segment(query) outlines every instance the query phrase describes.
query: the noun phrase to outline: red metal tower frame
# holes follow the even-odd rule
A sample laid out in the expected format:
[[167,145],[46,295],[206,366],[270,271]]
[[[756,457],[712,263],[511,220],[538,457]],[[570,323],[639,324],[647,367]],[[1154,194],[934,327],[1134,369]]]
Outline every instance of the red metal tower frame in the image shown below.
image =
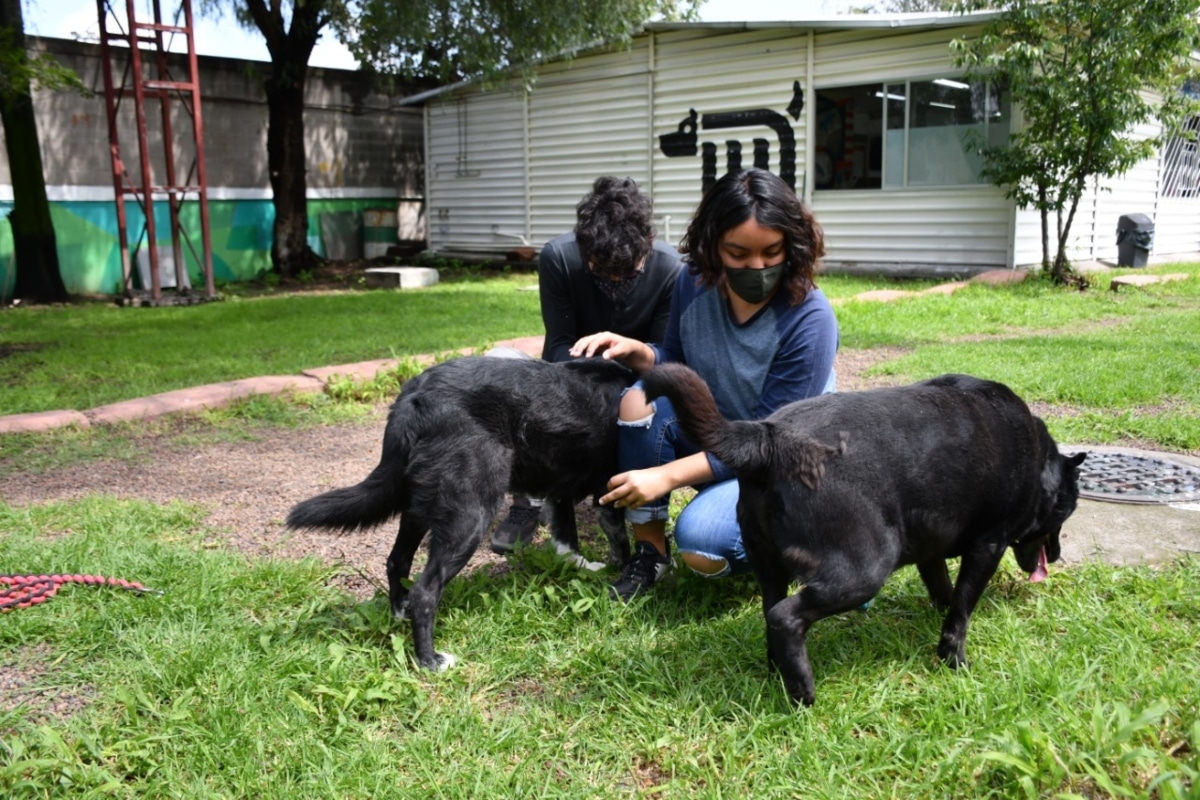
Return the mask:
[[[145,223],[134,242],[135,255],[143,242],[148,249],[149,285],[142,287],[148,294],[150,304],[163,304],[155,204],[164,200],[168,207],[177,298],[210,299],[215,297],[197,53],[195,49],[191,0],[181,0],[174,21],[182,14],[184,25],[164,24],[159,0],[149,0],[154,22],[138,22],[134,0],[125,0],[126,27],[112,9],[112,0],[97,0],[103,75],[125,297],[131,299],[135,295],[126,209],[127,197],[140,205]],[[121,101],[131,97],[137,130],[138,169],[132,173],[122,155],[119,133]],[[186,141],[177,140],[172,121],[172,101],[176,101],[190,119],[194,160],[184,181],[177,179],[176,152],[187,152]],[[151,154],[147,100],[158,100],[160,108],[162,182],[155,183],[155,160]],[[181,207],[192,196],[199,204],[201,251],[197,254],[195,244],[180,223]],[[181,81],[172,75],[166,35],[182,34],[186,41],[186,74]],[[203,297],[196,297],[189,291],[183,245],[201,266],[205,284]],[[120,84],[115,80],[115,66],[120,66]],[[118,41],[127,47],[110,46]]]

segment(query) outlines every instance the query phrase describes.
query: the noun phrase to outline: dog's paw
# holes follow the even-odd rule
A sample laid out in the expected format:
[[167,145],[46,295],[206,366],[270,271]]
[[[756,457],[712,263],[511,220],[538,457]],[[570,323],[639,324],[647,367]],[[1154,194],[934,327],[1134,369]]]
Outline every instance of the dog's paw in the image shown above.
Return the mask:
[[437,663],[433,670],[436,672],[445,672],[455,667],[458,663],[458,658],[452,654],[443,652],[436,652],[436,659]]
[[555,552],[574,567],[594,572],[602,570],[605,566],[603,562],[590,561],[583,556],[566,545],[559,543],[555,543]]
[[806,685],[800,682],[785,680],[784,685],[790,700],[796,708],[809,707],[813,706],[815,701],[815,688],[811,685]]
[[964,650],[961,646],[957,646],[943,642],[939,645],[938,652],[938,656],[946,666],[952,669],[965,669],[969,667]]

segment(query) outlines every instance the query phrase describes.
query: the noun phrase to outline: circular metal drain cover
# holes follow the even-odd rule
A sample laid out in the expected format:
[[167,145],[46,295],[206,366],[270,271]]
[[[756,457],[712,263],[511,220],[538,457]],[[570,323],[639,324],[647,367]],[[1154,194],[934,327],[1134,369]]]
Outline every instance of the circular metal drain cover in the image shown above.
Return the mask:
[[1122,453],[1085,451],[1088,457],[1080,467],[1079,487],[1081,497],[1103,501],[1126,503],[1186,503],[1200,500],[1200,469],[1160,458]]

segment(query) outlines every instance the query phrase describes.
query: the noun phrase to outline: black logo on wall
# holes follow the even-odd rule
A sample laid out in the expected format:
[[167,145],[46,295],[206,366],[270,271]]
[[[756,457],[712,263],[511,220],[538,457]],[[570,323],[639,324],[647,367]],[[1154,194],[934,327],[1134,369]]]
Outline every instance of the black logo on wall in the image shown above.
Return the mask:
[[[796,166],[795,138],[791,125],[784,115],[769,109],[752,109],[737,111],[706,113],[699,117],[699,128],[705,130],[754,127],[766,127],[775,132],[778,140],[778,175],[795,190]],[[699,149],[701,153],[702,179],[702,192],[706,192],[717,180],[717,145],[712,142],[699,142],[696,110],[691,108],[688,117],[679,123],[677,131],[660,135],[660,149],[666,157],[694,157]],[[755,137],[752,141],[753,149],[753,167],[770,170],[770,143],[768,139]],[[726,172],[742,168],[742,141],[728,138],[725,143]],[[798,121],[804,106],[803,92],[798,81],[794,81],[792,98],[786,110],[793,120]]]

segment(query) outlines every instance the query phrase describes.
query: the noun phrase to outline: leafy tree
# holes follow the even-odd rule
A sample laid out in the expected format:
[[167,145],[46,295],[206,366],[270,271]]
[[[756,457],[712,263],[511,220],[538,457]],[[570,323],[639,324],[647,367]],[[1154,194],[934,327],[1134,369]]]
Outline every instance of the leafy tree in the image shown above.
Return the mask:
[[275,211],[272,263],[285,278],[311,266],[316,257],[307,246],[307,230],[303,98],[309,59],[316,43],[323,33],[337,33],[370,70],[411,80],[443,80],[495,73],[511,65],[554,54],[598,40],[620,38],[657,12],[673,14],[677,4],[694,0],[590,0],[586,4],[564,0],[338,0],[203,0],[203,11],[216,15],[230,10],[243,25],[257,29],[264,36],[271,58],[271,69],[264,83],[268,106],[268,161]]
[[[1197,107],[1182,93],[1183,84],[1195,73],[1191,55],[1200,43],[1196,0],[1005,0],[997,18],[987,24],[980,37],[953,42],[956,60],[972,79],[995,81],[1009,90],[1025,121],[1004,146],[989,146],[977,140],[975,145],[984,157],[983,174],[1022,207],[1035,208],[1041,213],[1043,266],[1057,283],[1086,285],[1065,256],[1071,228],[1081,197],[1092,178],[1122,175],[1139,162],[1154,156],[1163,141],[1180,130],[1181,124]],[[1161,121],[1161,135],[1139,139],[1131,133],[1138,125]],[[1055,214],[1052,257],[1050,217]]]
[[83,89],[78,77],[46,55],[30,57],[27,53],[21,0],[0,0],[0,114],[5,134],[5,144],[13,188],[14,204],[8,219],[12,229],[16,267],[15,298],[37,303],[66,302],[68,297],[61,275],[54,230],[47,197],[36,121],[31,92],[32,85],[40,85],[50,89],[69,87]]
[[862,14],[921,13],[946,12],[955,11],[960,4],[958,0],[885,0],[881,2],[869,3],[851,8],[851,13]]
[[354,0],[355,14],[339,25],[339,35],[361,62],[382,73],[445,82],[477,77],[494,78],[517,66],[527,66],[593,43],[628,41],[639,25],[657,15],[664,19],[692,18],[700,0],[525,0],[412,0],[403,3],[390,0]]

